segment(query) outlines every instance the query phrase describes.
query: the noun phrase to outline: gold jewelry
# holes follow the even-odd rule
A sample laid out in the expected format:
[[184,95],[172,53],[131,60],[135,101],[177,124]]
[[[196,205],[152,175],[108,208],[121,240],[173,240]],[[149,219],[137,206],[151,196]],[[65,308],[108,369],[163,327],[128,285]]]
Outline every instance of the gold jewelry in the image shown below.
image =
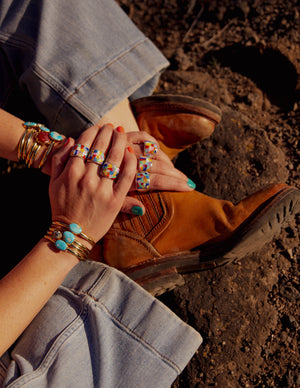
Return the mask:
[[[79,250],[72,244],[70,244],[65,250],[73,254],[81,261],[85,261],[87,260],[87,256],[83,256]],[[54,240],[56,239],[50,237],[49,235],[45,235],[44,238],[53,243],[54,244],[55,244],[57,240]]]
[[55,245],[58,250],[67,251],[73,254],[79,258],[79,260],[87,260],[89,255],[90,251],[87,247],[76,240],[75,237],[77,235],[89,242],[90,244],[95,245],[94,241],[84,234],[83,235],[82,230],[79,225],[74,223],[68,224],[61,222],[57,221],[53,221],[46,234],[44,237],[48,240],[55,244]]
[[20,140],[18,146],[18,158],[20,162],[24,162],[29,169],[33,164],[39,151],[42,147],[47,147],[40,162],[38,166],[39,169],[42,168],[53,147],[55,143],[63,140],[63,137],[58,133],[54,131],[51,131],[43,125],[38,123],[30,122],[24,122],[23,125],[25,131]]
[[96,244],[95,241],[83,233],[82,234],[81,228],[78,224],[77,226],[81,229],[77,229],[75,232],[75,225],[74,227],[72,226],[77,224],[72,224],[68,225],[67,223],[64,223],[60,221],[52,221],[52,225],[55,226],[60,226],[66,228],[71,226],[72,231],[73,233],[78,235],[82,238],[88,242],[93,246]]

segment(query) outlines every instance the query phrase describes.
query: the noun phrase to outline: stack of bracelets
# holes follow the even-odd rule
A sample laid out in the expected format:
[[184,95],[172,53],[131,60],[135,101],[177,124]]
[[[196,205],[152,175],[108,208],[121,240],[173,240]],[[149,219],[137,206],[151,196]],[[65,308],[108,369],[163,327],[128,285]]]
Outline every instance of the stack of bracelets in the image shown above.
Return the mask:
[[44,237],[55,245],[56,248],[61,251],[67,251],[75,255],[78,259],[83,261],[87,260],[89,255],[90,251],[86,246],[76,241],[76,236],[80,236],[84,240],[91,244],[92,248],[95,244],[94,241],[83,233],[81,228],[78,224],[74,223],[68,224],[58,221],[53,221],[45,236]]
[[63,136],[58,133],[54,131],[51,131],[47,128],[44,125],[32,122],[26,122],[22,124],[25,129],[25,131],[20,140],[18,146],[18,161],[25,163],[26,166],[30,168],[33,164],[35,160],[39,150],[44,147],[44,152],[38,167],[40,169],[42,168],[55,143],[63,141]]

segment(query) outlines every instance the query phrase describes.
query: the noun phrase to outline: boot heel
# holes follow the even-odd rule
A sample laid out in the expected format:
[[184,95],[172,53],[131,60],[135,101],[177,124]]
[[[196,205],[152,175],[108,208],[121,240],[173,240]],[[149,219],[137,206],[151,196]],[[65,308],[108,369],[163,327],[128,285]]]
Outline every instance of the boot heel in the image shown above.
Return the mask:
[[130,277],[134,280],[141,286],[154,296],[159,296],[165,292],[170,291],[177,287],[185,284],[183,276],[178,273],[175,267],[172,267],[153,274],[148,275],[137,279],[133,279],[136,277],[136,273],[126,275]]

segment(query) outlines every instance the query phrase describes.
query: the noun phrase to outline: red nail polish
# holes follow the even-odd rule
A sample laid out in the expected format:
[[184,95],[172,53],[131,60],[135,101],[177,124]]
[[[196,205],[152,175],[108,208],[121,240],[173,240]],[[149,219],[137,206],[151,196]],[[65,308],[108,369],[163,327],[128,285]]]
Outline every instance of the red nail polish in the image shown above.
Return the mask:
[[71,138],[70,137],[66,139],[63,145],[64,149],[69,143]]
[[127,149],[129,152],[134,154],[134,151],[132,147],[130,146],[128,147],[127,148]]
[[125,133],[125,131],[123,127],[122,126],[118,126],[116,129],[116,131],[117,131],[121,133]]

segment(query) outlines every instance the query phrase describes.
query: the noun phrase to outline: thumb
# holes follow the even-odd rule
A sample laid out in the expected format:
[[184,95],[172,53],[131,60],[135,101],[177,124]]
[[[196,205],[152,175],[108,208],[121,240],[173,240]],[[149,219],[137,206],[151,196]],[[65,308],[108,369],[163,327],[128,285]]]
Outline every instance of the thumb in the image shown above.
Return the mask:
[[128,196],[127,196],[124,201],[120,211],[129,214],[140,215],[144,215],[145,213],[145,208],[143,204],[138,199]]

